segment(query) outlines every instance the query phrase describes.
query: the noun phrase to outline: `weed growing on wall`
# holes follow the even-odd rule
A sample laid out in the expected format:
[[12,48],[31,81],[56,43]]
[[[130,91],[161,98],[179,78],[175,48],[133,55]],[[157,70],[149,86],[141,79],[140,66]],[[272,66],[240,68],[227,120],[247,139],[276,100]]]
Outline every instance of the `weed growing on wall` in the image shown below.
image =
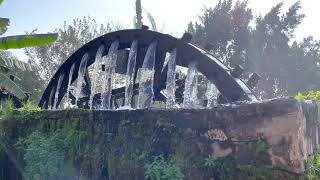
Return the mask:
[[171,162],[165,161],[166,160],[162,157],[164,156],[156,156],[153,160],[153,161],[145,165],[145,174],[147,179],[156,180],[180,180],[184,179],[184,175],[182,173],[180,167],[179,167]]
[[5,107],[2,111],[2,114],[1,119],[6,120],[12,119],[13,115],[14,108],[14,104],[13,100],[9,98],[7,101],[7,103]]

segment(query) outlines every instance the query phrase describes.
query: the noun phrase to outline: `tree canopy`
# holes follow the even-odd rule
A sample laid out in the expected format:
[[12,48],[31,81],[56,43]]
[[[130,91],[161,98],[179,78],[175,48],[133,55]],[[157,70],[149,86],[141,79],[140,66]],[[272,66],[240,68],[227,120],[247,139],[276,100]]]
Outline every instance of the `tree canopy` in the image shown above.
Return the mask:
[[194,36],[193,43],[205,48],[232,68],[238,65],[243,66],[247,72],[257,72],[262,78],[255,90],[261,98],[271,98],[277,96],[285,96],[289,95],[293,96],[299,91],[315,90],[320,88],[318,83],[320,79],[319,68],[319,42],[310,37],[306,38],[303,42],[295,42],[295,30],[302,22],[305,16],[298,11],[302,8],[299,0],[295,3],[282,15],[283,2],[273,7],[266,15],[262,16],[254,17],[247,1],[220,0],[218,4],[213,8],[205,8],[203,13],[200,17],[198,22],[190,22],[186,30]]
[[89,17],[78,18],[73,20],[72,23],[68,24],[65,22],[63,27],[55,30],[59,35],[58,39],[55,43],[48,46],[38,47],[31,48],[25,49],[25,54],[26,53],[30,62],[39,66],[41,76],[47,83],[61,64],[70,56],[83,45],[88,42],[99,36],[103,35],[109,32],[122,29],[122,27],[120,24],[110,23],[102,24],[98,24],[95,20],[88,16]]

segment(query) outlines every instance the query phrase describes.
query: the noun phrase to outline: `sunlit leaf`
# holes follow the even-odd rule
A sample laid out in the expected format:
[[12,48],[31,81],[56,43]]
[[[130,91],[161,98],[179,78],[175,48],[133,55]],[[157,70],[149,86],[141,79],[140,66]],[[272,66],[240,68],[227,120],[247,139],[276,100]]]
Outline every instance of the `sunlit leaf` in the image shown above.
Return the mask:
[[23,90],[17,85],[5,74],[4,73],[0,73],[0,89],[1,89],[7,92],[12,95],[13,95],[22,100],[27,98],[27,96]]
[[4,0],[0,0],[0,6],[2,4]]
[[0,35],[4,34],[7,30],[10,23],[10,20],[7,18],[0,18]]
[[0,50],[15,49],[30,47],[41,46],[46,46],[52,43],[57,40],[58,34],[56,33],[53,33],[49,34],[42,34],[28,35],[24,35],[12,36],[4,37],[0,38]]

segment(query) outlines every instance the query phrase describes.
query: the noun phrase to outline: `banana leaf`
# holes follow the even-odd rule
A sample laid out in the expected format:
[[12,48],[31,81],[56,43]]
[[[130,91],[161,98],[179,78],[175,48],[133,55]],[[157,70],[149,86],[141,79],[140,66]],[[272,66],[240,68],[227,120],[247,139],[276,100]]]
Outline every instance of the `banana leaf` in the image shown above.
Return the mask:
[[57,40],[58,34],[56,33],[52,33],[48,34],[43,34],[25,35],[11,36],[5,37],[1,37],[0,40],[0,50],[15,49],[30,47],[41,46],[46,46],[52,43]]
[[10,71],[10,69],[5,66],[4,66],[0,64],[0,73],[6,73]]
[[24,71],[29,71],[36,70],[37,68],[37,67],[30,64],[16,59],[10,58],[1,58],[0,56],[0,66],[3,66],[9,69],[10,70],[15,71],[13,70],[18,69]]
[[5,91],[21,100],[23,100],[27,98],[27,96],[23,90],[16,84],[6,75],[4,73],[0,73],[0,89],[1,89]]
[[4,34],[7,30],[10,23],[10,20],[7,18],[0,18],[0,35]]

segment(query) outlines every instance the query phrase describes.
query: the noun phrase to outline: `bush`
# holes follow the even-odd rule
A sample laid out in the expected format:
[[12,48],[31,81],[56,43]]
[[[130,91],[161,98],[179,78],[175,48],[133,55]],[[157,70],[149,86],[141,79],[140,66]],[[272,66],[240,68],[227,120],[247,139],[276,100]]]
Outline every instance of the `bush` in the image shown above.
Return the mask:
[[317,155],[311,156],[308,160],[308,164],[307,169],[305,175],[306,173],[307,178],[311,180],[315,180],[320,179],[320,156],[319,154]]
[[181,171],[180,167],[170,162],[166,162],[162,156],[156,156],[151,163],[147,164],[145,167],[145,174],[147,179],[156,180],[181,180],[185,177],[184,176]]
[[41,108],[37,106],[34,102],[30,101],[26,101],[28,102],[25,102],[20,110],[23,112],[41,112],[42,110]]
[[315,91],[317,92],[311,91],[310,91],[305,95],[304,95],[300,92],[299,91],[295,98],[298,100],[303,101],[311,100],[312,101],[319,101],[320,99],[320,91]]
[[14,107],[14,103],[12,99],[10,97],[7,101],[5,108],[2,110],[2,117],[5,121],[6,120],[12,119],[13,115]]
[[69,145],[64,132],[60,131],[52,132],[48,134],[40,133],[39,131],[35,131],[29,136],[25,139],[20,139],[17,144],[20,148],[24,149],[25,153],[24,155],[25,167],[26,175],[28,179],[64,179],[64,167]]

